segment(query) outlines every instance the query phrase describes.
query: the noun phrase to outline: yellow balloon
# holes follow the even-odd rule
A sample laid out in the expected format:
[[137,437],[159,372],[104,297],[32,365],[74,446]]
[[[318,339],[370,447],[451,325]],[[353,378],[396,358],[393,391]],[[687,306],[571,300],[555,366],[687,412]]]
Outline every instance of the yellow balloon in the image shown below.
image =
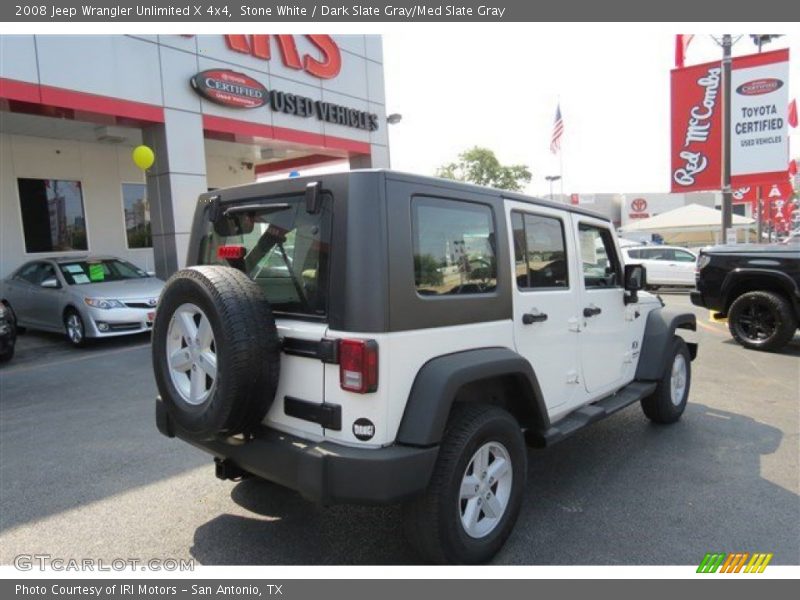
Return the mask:
[[137,167],[144,171],[153,165],[155,158],[153,150],[145,145],[135,147],[132,153],[132,158]]

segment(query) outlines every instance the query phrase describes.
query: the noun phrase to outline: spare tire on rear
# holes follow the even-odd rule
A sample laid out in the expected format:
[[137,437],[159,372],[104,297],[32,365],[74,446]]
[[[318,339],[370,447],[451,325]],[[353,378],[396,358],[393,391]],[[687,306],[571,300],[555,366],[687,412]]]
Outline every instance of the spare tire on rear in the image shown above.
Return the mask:
[[153,327],[152,352],[154,371],[158,390],[175,425],[203,439],[252,432],[264,417],[274,398],[279,380],[280,344],[275,322],[270,306],[262,290],[242,272],[232,268],[217,266],[197,266],[178,271],[167,282],[161,295]]

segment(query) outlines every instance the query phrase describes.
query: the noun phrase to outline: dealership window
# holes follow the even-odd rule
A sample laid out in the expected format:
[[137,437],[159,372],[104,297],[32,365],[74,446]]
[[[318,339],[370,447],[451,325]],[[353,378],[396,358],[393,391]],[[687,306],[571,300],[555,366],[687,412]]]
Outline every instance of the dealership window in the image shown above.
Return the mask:
[[415,286],[418,294],[425,296],[478,294],[492,292],[496,289],[495,231],[491,208],[486,205],[458,201],[421,197],[415,197],[412,202]]
[[146,196],[146,185],[137,183],[122,183],[122,190],[126,235],[128,248],[152,248],[152,239],[149,203]]
[[515,276],[519,290],[555,288],[568,288],[568,280],[564,228],[561,220],[554,218],[522,213],[515,211],[512,214],[513,235],[515,252]]
[[46,179],[18,178],[18,187],[26,253],[33,253],[84,250],[88,250],[87,235],[81,181]]

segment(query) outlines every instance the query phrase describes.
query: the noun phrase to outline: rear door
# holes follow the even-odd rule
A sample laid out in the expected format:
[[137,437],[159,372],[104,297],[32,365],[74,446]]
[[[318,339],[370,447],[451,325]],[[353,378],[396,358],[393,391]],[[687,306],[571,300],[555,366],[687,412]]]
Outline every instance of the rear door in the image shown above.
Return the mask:
[[582,215],[572,215],[574,236],[579,249],[582,272],[580,278],[580,301],[579,306],[581,322],[580,351],[584,385],[590,399],[598,398],[626,383],[623,379],[631,359],[632,318],[623,301],[622,268],[613,234],[609,222]]
[[578,276],[570,218],[567,212],[514,201],[506,201],[506,211],[513,263],[513,303],[514,335],[517,352],[530,362],[536,374],[551,418],[556,418],[582,398],[579,352]]
[[670,265],[672,272],[672,277],[673,281],[676,285],[689,286],[694,286],[695,282],[695,272],[696,256],[687,250],[679,249],[673,249],[674,254],[673,259]]
[[33,326],[38,325],[32,306],[32,296],[38,284],[40,272],[43,262],[35,261],[27,264],[20,268],[14,276],[6,282],[5,295],[13,310],[20,325],[26,325]]

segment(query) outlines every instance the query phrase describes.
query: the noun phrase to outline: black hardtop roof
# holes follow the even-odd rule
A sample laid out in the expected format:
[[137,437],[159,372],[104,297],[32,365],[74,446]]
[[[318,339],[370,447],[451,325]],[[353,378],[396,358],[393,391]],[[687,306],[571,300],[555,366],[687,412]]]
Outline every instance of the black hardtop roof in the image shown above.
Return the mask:
[[222,202],[237,201],[257,197],[265,193],[285,193],[293,190],[296,194],[298,187],[304,188],[307,183],[332,178],[356,176],[360,174],[382,174],[388,179],[409,182],[423,182],[427,185],[449,190],[463,190],[471,193],[504,198],[512,200],[580,214],[611,222],[608,217],[599,213],[572,205],[559,203],[514,192],[447,179],[386,169],[359,169],[348,171],[265,182],[255,182],[211,191],[200,196],[209,199],[218,195]]

